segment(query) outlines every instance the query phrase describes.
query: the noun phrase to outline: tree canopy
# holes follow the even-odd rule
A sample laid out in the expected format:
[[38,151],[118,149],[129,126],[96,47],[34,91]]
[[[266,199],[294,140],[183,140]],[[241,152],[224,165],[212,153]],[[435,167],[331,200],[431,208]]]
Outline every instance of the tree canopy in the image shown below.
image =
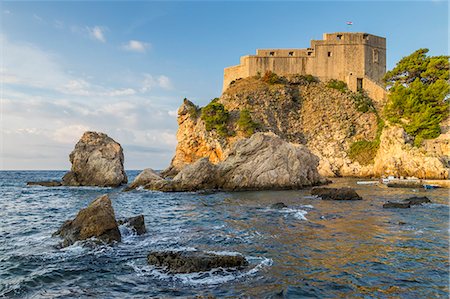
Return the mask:
[[388,102],[385,107],[384,112],[386,119],[394,123],[401,124],[407,133],[415,137],[415,145],[420,145],[423,139],[435,138],[440,135],[440,129],[439,124],[444,118],[448,116],[449,104],[448,98],[450,93],[449,76],[449,56],[427,56],[428,49],[419,49],[410,55],[401,59],[397,64],[393,70],[387,72],[384,79],[389,90]]

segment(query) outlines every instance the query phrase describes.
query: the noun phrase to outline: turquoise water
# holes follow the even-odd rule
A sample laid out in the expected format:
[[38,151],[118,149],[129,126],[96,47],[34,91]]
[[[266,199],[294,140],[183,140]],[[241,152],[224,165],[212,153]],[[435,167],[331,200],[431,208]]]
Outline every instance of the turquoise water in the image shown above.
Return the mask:
[[[123,192],[113,188],[29,187],[24,184],[28,181],[59,179],[65,172],[55,171],[1,171],[0,179],[0,297],[15,298],[153,298],[192,298],[199,295],[225,298],[449,298],[449,268],[448,254],[449,236],[449,218],[448,189],[426,190],[390,189],[373,186],[358,186],[355,179],[338,179],[330,186],[351,186],[365,199],[355,202],[341,202],[325,201],[309,196],[309,190],[220,193],[164,193],[144,191]],[[86,206],[95,198],[105,192],[110,195],[117,217],[144,214],[148,233],[138,237],[125,227],[120,227],[124,242],[115,246],[88,247],[79,242],[65,249],[56,249],[59,239],[50,236],[64,221],[74,217],[78,210]],[[238,272],[215,269],[206,273],[169,275],[146,264],[146,255],[150,250],[204,250],[223,253],[241,253],[251,262],[248,268]],[[434,203],[408,209],[382,209],[382,203],[388,200],[396,200],[415,195],[427,195]],[[272,210],[269,205],[281,201],[288,205],[288,209]],[[137,172],[131,171],[128,178],[133,179]]]

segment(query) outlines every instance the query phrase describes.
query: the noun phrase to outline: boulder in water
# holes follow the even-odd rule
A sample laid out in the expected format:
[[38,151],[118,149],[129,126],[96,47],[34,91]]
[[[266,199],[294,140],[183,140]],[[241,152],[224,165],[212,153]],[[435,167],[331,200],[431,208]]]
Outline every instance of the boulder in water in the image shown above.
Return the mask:
[[123,219],[117,221],[118,225],[122,225],[124,224],[130,227],[135,231],[136,231],[137,235],[141,235],[146,233],[146,229],[143,215],[139,215],[137,216],[131,217]]
[[323,200],[362,200],[362,198],[358,195],[354,189],[345,187],[343,188],[330,188],[316,187],[311,190],[311,195],[315,195],[319,197]]
[[125,191],[129,191],[137,188],[141,186],[144,186],[153,182],[163,180],[163,178],[151,168],[146,168],[148,169],[145,169],[137,176],[136,177],[132,183],[123,190]]
[[273,209],[280,209],[287,208],[287,204],[286,206],[283,202],[277,202],[279,203],[275,203],[270,206]]
[[164,267],[169,273],[183,273],[204,272],[216,268],[241,268],[247,266],[248,264],[247,260],[242,255],[220,255],[211,253],[192,251],[184,251],[180,252],[170,251],[164,251],[160,252],[156,251],[154,252],[150,252],[147,257],[148,263],[157,267]]
[[112,243],[116,241],[121,241],[121,237],[115,217],[114,211],[112,207],[111,201],[107,195],[103,195],[91,202],[87,208],[80,210],[76,217],[72,220],[68,220],[60,227],[58,231],[54,233],[54,236],[59,236],[63,238],[62,247],[70,246],[77,241],[84,240],[91,238],[95,238],[106,243]]
[[70,155],[70,161],[72,165],[71,171],[63,177],[62,184],[68,186],[106,186],[115,187],[127,183],[127,177],[123,167],[124,159],[123,151],[121,145],[103,133],[91,132],[85,132]]
[[431,200],[425,196],[421,197],[414,196],[414,197],[409,198],[404,200],[404,202],[409,202],[410,205],[422,205],[424,203],[431,203]]

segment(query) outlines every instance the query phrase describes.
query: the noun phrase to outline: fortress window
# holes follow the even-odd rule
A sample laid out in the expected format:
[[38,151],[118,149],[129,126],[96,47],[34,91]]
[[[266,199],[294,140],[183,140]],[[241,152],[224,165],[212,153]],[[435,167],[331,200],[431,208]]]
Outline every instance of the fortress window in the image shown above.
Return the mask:
[[332,52],[328,52],[328,57],[331,57],[332,56]]
[[289,55],[290,56],[294,56],[294,52],[289,52],[288,56]]
[[369,38],[368,39],[368,34],[363,34],[363,39],[368,40]]
[[378,63],[379,61],[379,53],[377,49],[373,49],[373,63]]
[[308,51],[307,54],[309,56],[311,56],[312,52],[310,51]]
[[269,56],[274,56],[275,52],[269,52]]
[[336,38],[338,39],[336,40],[341,40],[342,39],[342,35],[340,34],[339,35],[338,34]]

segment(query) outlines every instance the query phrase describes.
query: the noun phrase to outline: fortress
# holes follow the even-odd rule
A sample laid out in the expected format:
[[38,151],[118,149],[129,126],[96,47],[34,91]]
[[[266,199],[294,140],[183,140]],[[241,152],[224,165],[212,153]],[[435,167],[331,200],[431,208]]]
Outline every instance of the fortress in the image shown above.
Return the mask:
[[381,102],[385,96],[385,90],[382,84],[382,79],[386,71],[386,38],[364,33],[354,33],[340,32],[323,34],[323,40],[312,40],[309,48],[303,49],[258,49],[255,55],[249,55],[241,57],[239,65],[224,68],[223,92],[227,89],[231,82],[237,79],[263,74],[267,71],[271,71],[279,75],[296,74],[317,76],[321,81],[327,81],[331,79],[336,79],[346,82],[350,90],[355,91],[364,89],[370,97]]

